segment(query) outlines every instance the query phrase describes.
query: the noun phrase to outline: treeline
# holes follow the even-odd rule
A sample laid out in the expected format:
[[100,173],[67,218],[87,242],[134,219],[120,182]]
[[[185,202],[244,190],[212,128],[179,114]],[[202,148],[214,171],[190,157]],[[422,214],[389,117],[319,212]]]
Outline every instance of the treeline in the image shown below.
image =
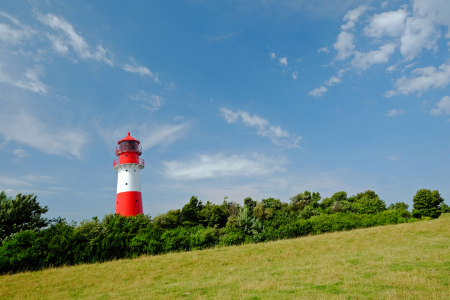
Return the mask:
[[190,200],[182,209],[172,210],[152,218],[148,215],[139,215],[135,217],[127,217],[111,214],[107,215],[101,220],[96,217],[83,221],[78,225],[74,222],[69,223],[60,218],[49,220],[41,216],[49,210],[39,205],[34,195],[17,195],[16,199],[7,198],[4,192],[0,193],[0,274],[40,269],[59,266],[110,261],[116,259],[137,257],[144,254],[151,255],[173,252],[268,241],[383,225],[413,222],[424,219],[438,218],[441,213],[450,213],[450,207],[445,204],[438,191],[422,189],[415,194],[412,213],[408,211],[408,205],[399,201],[386,207],[385,203],[374,191],[366,191],[350,197],[344,192],[337,192],[331,197],[322,199],[319,193],[306,191],[290,198],[290,204],[273,198],[263,199],[259,202],[247,197],[243,206],[233,202],[224,201],[221,205],[209,203],[204,204],[194,196]]

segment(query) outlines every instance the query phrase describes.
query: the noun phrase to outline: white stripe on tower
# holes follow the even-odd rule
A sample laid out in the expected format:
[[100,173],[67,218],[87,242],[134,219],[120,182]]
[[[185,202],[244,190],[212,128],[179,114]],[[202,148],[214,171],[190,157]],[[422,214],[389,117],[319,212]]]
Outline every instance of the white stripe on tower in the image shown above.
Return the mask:
[[124,192],[128,192],[132,191],[139,192],[141,191],[140,170],[144,168],[144,166],[139,164],[131,164],[125,163],[127,164],[119,164],[114,167],[118,172],[117,190],[117,194]]

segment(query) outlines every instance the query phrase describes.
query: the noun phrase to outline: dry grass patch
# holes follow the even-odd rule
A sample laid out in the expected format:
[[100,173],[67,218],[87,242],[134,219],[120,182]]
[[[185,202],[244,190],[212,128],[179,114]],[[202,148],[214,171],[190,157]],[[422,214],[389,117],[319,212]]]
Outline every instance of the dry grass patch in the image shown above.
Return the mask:
[[369,299],[450,299],[450,216],[445,215],[438,220],[379,227],[272,242],[156,256],[146,256],[132,260],[120,260],[106,263],[59,268],[0,277],[0,299],[179,299]]

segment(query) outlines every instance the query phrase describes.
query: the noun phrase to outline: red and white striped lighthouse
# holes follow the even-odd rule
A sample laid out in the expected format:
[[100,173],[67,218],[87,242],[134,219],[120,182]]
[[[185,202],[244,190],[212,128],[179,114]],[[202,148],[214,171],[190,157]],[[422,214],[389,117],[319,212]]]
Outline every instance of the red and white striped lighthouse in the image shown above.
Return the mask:
[[142,154],[142,148],[139,141],[130,136],[128,131],[128,136],[118,142],[118,146],[116,148],[116,154],[119,158],[113,162],[114,169],[118,171],[117,193],[116,200],[116,214],[120,214],[124,216],[135,216],[139,214],[143,214],[142,196],[141,192],[140,171],[145,165],[144,160],[138,157]]

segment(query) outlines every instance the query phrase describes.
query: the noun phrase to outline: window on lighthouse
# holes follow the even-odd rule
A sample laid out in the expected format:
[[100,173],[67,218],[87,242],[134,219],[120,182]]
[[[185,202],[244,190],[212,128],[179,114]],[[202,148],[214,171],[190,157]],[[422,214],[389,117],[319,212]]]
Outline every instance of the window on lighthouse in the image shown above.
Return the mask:
[[124,141],[119,144],[119,150],[122,151],[137,151],[139,150],[139,146],[137,142],[133,141]]

